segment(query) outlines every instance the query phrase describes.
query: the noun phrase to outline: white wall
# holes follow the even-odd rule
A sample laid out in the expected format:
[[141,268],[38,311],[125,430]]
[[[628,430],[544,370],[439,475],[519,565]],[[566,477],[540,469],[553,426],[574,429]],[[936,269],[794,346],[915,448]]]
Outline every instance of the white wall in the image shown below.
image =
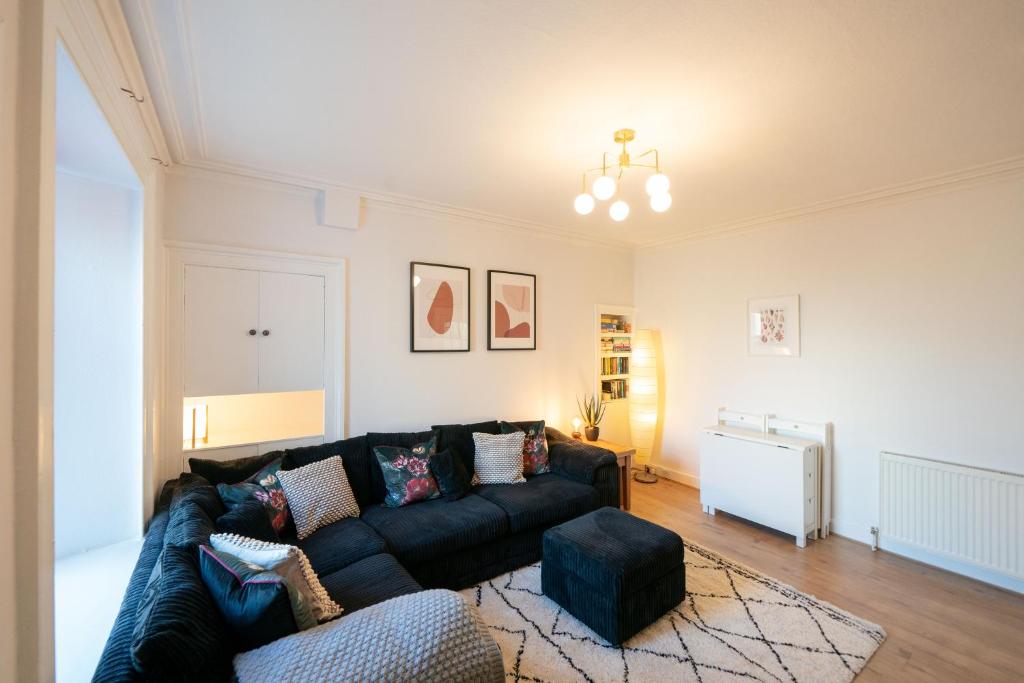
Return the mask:
[[[577,244],[523,232],[371,206],[365,208],[365,227],[356,232],[317,225],[315,192],[224,175],[169,175],[165,200],[165,236],[169,239],[348,258],[348,433],[354,435],[372,430],[410,430],[441,422],[489,419],[544,419],[563,430],[576,413],[574,395],[593,391],[595,363],[594,304],[599,303],[630,305],[632,301],[632,256],[628,251],[589,244]],[[471,307],[472,349],[469,353],[409,353],[409,262],[415,260],[471,267]],[[538,342],[536,351],[486,351],[486,271],[490,268],[537,274]],[[626,417],[609,418],[604,437],[628,439]]]
[[[910,200],[850,209],[794,220],[745,235],[639,251],[636,261],[636,302],[640,326],[662,330],[666,380],[666,418],[659,465],[691,475],[699,475],[698,434],[701,427],[713,423],[718,406],[835,424],[834,525],[837,532],[866,542],[870,526],[877,523],[878,452],[887,450],[1024,473],[1024,424],[1019,415],[1024,399],[1024,177]],[[744,322],[748,297],[801,295],[801,358],[747,357]]]
[[57,175],[56,196],[54,386],[54,449],[55,551],[56,558],[138,536],[142,528],[142,377],[141,236],[139,199],[137,190],[62,172]]

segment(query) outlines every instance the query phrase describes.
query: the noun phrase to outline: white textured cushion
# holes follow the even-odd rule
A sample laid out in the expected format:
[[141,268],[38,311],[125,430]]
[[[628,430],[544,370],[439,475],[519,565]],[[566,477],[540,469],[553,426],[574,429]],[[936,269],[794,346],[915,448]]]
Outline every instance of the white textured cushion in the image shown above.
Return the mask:
[[525,432],[519,431],[513,433],[496,435],[474,432],[473,437],[475,447],[473,484],[509,484],[526,482],[523,473],[523,453]]
[[278,477],[294,519],[299,539],[304,539],[320,528],[346,517],[359,517],[360,510],[347,478],[341,456],[334,456],[296,469],[278,472]]
[[211,534],[210,543],[215,550],[228,553],[244,561],[274,572],[284,577],[303,597],[308,603],[311,613],[319,623],[336,617],[341,614],[342,608],[334,602],[321,584],[303,551],[295,546],[262,541],[234,534]]

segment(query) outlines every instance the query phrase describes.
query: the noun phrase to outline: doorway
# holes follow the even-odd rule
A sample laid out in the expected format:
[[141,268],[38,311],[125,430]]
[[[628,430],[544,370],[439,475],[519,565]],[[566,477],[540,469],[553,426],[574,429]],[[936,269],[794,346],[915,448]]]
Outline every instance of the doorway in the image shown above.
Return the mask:
[[67,50],[59,45],[56,62],[56,153],[54,263],[54,388],[53,422],[55,630],[56,676],[58,683],[90,680],[118,610],[141,544],[143,517],[143,185]]

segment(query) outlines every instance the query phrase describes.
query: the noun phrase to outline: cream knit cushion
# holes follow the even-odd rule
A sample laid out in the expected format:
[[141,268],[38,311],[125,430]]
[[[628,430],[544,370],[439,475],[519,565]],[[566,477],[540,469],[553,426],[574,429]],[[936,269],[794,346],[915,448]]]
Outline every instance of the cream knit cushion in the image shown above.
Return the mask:
[[474,432],[473,437],[475,447],[473,484],[509,484],[526,482],[523,473],[523,452],[525,432],[519,431],[513,433],[496,435]]
[[212,534],[209,541],[215,550],[230,554],[242,560],[279,574],[291,583],[308,603],[311,613],[319,623],[339,616],[343,610],[338,604],[333,601],[320,582],[303,551],[295,546],[262,541],[234,534]]
[[298,539],[304,539],[318,529],[346,517],[359,517],[360,510],[351,488],[340,456],[334,456],[296,469],[278,472],[279,479],[296,525]]

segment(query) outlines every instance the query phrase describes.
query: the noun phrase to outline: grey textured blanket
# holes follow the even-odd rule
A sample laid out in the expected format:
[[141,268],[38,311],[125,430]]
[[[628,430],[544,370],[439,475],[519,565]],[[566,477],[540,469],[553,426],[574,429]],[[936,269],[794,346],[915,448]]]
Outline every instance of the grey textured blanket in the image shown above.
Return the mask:
[[445,590],[429,590],[391,599],[328,623],[291,635],[235,657],[234,666],[239,683],[319,681],[413,682],[452,681],[504,683],[504,673],[501,652],[474,608],[456,593]]

